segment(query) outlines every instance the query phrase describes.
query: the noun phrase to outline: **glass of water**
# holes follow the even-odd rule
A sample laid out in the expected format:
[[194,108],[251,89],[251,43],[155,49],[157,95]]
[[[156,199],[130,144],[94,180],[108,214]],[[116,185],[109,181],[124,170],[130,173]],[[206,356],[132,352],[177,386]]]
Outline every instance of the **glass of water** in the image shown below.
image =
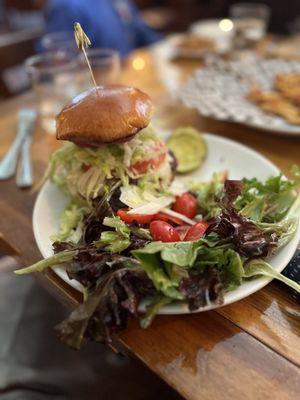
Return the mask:
[[[110,49],[104,49],[88,49],[87,54],[97,85],[106,85],[115,84],[119,83],[121,67],[121,63],[119,54],[116,50]],[[81,90],[86,90],[91,88],[91,79],[88,68],[85,58],[83,54],[79,54],[78,59],[78,63],[80,72],[79,75],[79,83]]]
[[45,35],[42,37],[40,42],[43,49],[43,50],[48,51],[65,51],[74,52],[78,51],[74,37],[73,33],[71,32],[65,31],[61,31],[59,32],[55,32],[49,33]]
[[42,129],[48,133],[55,134],[55,116],[59,113],[63,106],[69,102],[78,92],[78,66],[73,54],[67,52],[57,51],[45,53],[31,57],[26,60],[26,65],[36,97],[37,106],[39,113],[40,121]]
[[261,40],[265,35],[270,15],[270,9],[267,5],[258,3],[238,3],[231,6],[229,12],[230,17],[234,23],[234,47],[239,49],[247,47],[251,47]]

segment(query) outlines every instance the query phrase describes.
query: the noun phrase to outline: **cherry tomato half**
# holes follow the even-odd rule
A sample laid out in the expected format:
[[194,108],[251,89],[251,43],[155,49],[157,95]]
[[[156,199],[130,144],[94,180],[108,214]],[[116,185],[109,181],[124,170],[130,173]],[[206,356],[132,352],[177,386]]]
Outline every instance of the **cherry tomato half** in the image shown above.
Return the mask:
[[138,162],[130,166],[130,169],[138,173],[139,174],[143,174],[147,172],[150,168],[152,169],[156,169],[162,164],[166,157],[166,153],[161,153],[155,158],[149,160]]
[[117,216],[119,216],[121,220],[122,220],[126,223],[130,224],[134,222],[136,222],[141,225],[148,224],[153,220],[154,216],[154,215],[133,214],[129,214],[127,209],[119,209],[117,212]]
[[152,221],[150,224],[150,231],[152,238],[153,236],[154,241],[171,242],[175,242],[180,241],[180,237],[177,231],[171,225],[164,221],[156,220],[158,221]]
[[196,199],[192,194],[188,193],[185,193],[180,196],[177,196],[175,202],[173,206],[174,211],[175,211],[184,215],[188,217],[189,218],[194,218],[197,212],[197,203]]
[[186,241],[194,241],[200,239],[204,234],[209,225],[206,221],[201,221],[190,227],[185,236],[183,240]]

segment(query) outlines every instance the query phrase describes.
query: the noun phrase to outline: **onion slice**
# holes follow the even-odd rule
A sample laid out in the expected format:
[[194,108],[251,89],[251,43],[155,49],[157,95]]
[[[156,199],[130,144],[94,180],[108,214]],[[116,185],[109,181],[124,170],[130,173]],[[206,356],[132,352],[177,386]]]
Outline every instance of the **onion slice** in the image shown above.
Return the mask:
[[196,222],[193,220],[185,216],[184,215],[174,211],[167,208],[165,208],[162,210],[164,213],[177,218],[185,222],[190,225],[194,225]]

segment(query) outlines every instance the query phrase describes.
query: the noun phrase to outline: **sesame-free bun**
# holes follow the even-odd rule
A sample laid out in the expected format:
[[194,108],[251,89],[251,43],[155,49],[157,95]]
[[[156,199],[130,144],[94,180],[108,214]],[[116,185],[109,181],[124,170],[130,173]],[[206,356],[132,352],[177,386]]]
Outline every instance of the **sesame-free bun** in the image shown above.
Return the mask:
[[149,96],[136,88],[124,86],[105,86],[91,89],[76,96],[70,104],[63,108],[56,118],[56,136],[58,140],[67,140],[72,141],[78,144],[89,144],[95,146],[116,141],[125,140],[134,135],[149,124],[152,114],[152,103]]

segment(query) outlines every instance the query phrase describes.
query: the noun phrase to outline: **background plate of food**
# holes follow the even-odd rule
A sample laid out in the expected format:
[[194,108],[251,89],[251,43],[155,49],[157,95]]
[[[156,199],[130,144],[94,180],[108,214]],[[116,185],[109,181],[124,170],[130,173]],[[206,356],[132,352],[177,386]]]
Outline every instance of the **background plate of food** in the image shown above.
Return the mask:
[[161,42],[155,45],[156,50],[163,50],[164,55],[165,57],[167,53],[169,59],[180,57],[185,58],[193,58],[191,59],[202,58],[208,52],[217,52],[218,48],[215,43],[212,39],[193,34],[174,34],[171,35]]
[[292,135],[300,135],[300,91],[299,87],[300,77],[300,62],[296,61],[280,59],[264,59],[252,57],[244,60],[234,61],[226,61],[218,59],[209,59],[206,67],[197,71],[183,87],[176,91],[176,96],[182,100],[188,107],[196,108],[203,116],[240,123],[274,133],[284,133]]
[[228,19],[212,19],[208,20],[204,20],[193,23],[188,32],[183,34],[181,33],[170,35],[163,40],[153,46],[154,49],[158,50],[161,55],[170,59],[178,57],[187,58],[201,58],[208,53],[213,53],[222,54],[226,52],[230,49],[234,30],[232,21]]

